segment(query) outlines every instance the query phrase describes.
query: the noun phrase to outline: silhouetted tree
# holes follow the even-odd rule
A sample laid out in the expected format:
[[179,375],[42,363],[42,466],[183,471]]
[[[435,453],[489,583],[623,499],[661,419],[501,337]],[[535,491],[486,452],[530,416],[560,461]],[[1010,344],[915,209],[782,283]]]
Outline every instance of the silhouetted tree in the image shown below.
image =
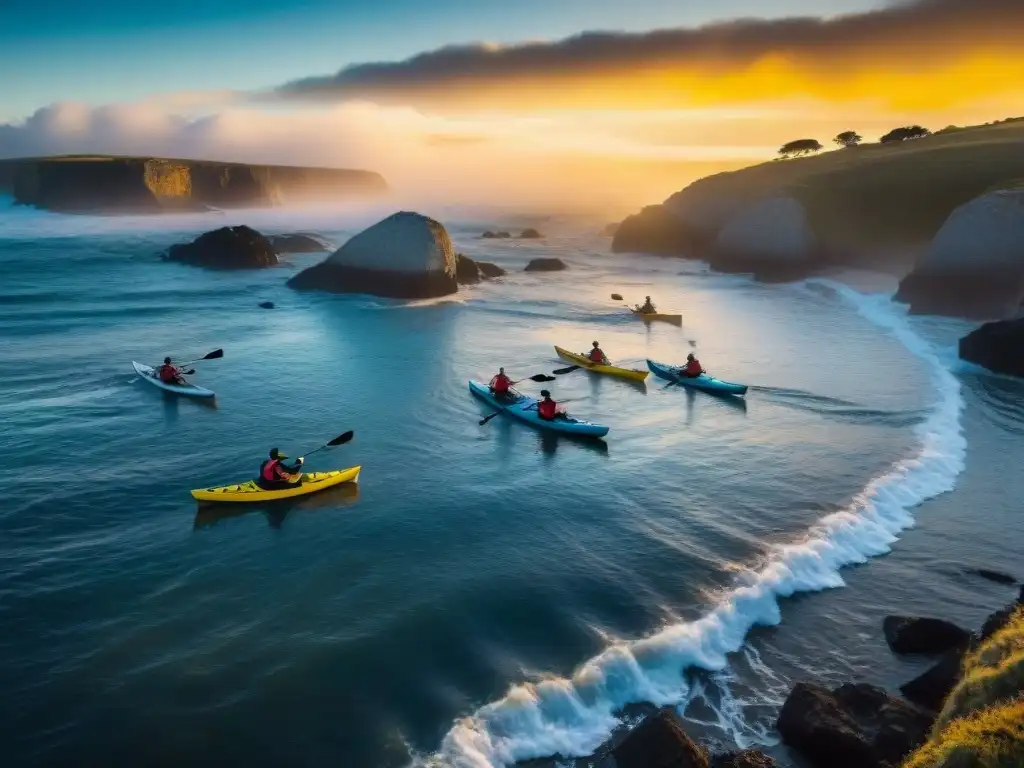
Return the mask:
[[840,146],[849,148],[857,145],[864,139],[854,131],[845,131],[836,136],[833,141]]
[[821,151],[823,147],[816,139],[801,139],[787,143],[780,148],[779,154],[784,157],[790,157],[811,154]]
[[931,134],[930,130],[918,125],[906,126],[894,129],[880,138],[880,142],[884,144],[888,143],[892,143],[921,138]]

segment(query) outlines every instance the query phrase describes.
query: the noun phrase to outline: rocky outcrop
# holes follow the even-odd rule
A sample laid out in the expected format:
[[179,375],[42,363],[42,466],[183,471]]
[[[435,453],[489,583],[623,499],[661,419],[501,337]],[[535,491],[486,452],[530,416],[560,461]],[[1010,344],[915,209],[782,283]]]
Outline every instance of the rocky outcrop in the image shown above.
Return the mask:
[[277,255],[268,239],[252,228],[244,226],[226,227],[205,233],[190,243],[173,245],[168,249],[166,259],[173,261],[215,269],[249,269],[269,267],[278,264]]
[[664,708],[647,717],[634,729],[625,738],[612,752],[617,768],[709,768],[709,759],[706,751],[687,735],[679,718],[671,708]]
[[713,758],[711,762],[711,768],[776,768],[776,761],[757,749],[748,749],[743,751],[723,754]]
[[777,727],[785,743],[798,751],[814,765],[831,768],[894,768],[900,765],[901,760],[925,741],[934,717],[911,705],[891,697],[882,689],[866,684],[845,684],[831,692],[819,686],[799,682],[794,688],[784,704],[777,722]]
[[385,297],[409,299],[438,297],[454,293],[458,290],[456,258],[449,235],[441,223],[417,213],[399,212],[370,227],[352,238],[323,262],[298,274],[289,281],[288,286],[302,290],[320,290],[338,293],[365,293]]
[[326,252],[332,249],[318,236],[304,233],[270,235],[268,238],[276,252],[281,254]]
[[538,230],[531,228],[527,228],[522,231],[519,236],[519,239],[539,239],[544,237]]
[[1024,378],[1024,318],[1015,320],[987,323],[969,334],[959,341],[959,357],[995,372]]
[[646,253],[665,256],[676,256],[691,253],[700,244],[693,232],[679,216],[666,206],[655,205],[644,208],[638,213],[628,217],[618,226],[613,238],[612,251],[617,253],[626,252]]
[[955,209],[935,236],[924,258],[900,284],[896,299],[909,305],[914,313],[939,314],[979,319],[1006,318],[1015,316],[1024,305],[1024,189],[990,192]]
[[478,262],[458,252],[456,256],[456,272],[457,280],[460,285],[478,284],[482,279],[492,279],[506,274],[505,270],[492,263],[484,262]]
[[883,630],[887,643],[894,652],[902,654],[939,654],[954,648],[966,645],[972,637],[971,633],[950,622],[940,619],[889,615],[883,621]]
[[511,237],[510,233],[506,231],[500,231],[496,232],[487,230],[481,236],[481,238],[486,239],[506,239]]
[[751,272],[761,277],[786,279],[805,276],[814,270],[819,246],[803,205],[792,197],[778,196],[759,201],[739,211],[727,220],[715,239],[709,257],[712,266],[717,270]]
[[271,166],[145,157],[66,156],[49,158],[0,161],[0,177],[7,180],[16,203],[68,213],[147,213],[227,207],[266,206],[302,200],[374,195],[386,191],[387,186],[380,174],[357,170]]
[[530,261],[525,268],[525,272],[544,272],[561,271],[567,269],[567,265],[558,258],[538,258]]
[[901,686],[900,691],[908,701],[929,710],[937,712],[941,709],[946,698],[960,680],[962,672],[962,663],[969,646],[965,644],[946,652],[937,663],[920,675]]

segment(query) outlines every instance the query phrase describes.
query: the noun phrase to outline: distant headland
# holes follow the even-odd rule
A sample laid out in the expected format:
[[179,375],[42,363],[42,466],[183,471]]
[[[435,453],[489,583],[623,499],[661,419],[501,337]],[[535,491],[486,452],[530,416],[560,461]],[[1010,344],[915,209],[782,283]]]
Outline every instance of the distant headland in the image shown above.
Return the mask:
[[387,191],[388,185],[379,173],[362,170],[249,164],[187,159],[94,155],[62,156],[0,160],[0,191],[13,195],[15,203],[65,213],[157,213],[232,207],[260,207],[315,200],[374,196]]

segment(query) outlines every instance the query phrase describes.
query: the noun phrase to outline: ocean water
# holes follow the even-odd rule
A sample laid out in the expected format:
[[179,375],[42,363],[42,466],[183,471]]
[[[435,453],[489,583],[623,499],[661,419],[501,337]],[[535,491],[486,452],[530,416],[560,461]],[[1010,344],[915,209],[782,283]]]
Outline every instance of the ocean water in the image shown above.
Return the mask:
[[[642,703],[677,705],[697,734],[717,747],[761,745],[789,763],[770,725],[792,681],[862,679],[891,686],[913,675],[923,662],[894,659],[881,641],[880,620],[889,611],[931,613],[972,624],[1010,599],[1013,591],[970,576],[970,568],[1020,569],[1024,539],[1019,461],[1024,445],[1024,385],[957,364],[954,341],[969,325],[908,316],[889,301],[886,281],[860,274],[772,287],[709,272],[701,263],[610,254],[596,222],[545,220],[545,241],[482,241],[477,234],[508,222],[443,211],[459,250],[510,270],[502,280],[462,289],[453,299],[412,303],[292,292],[287,277],[323,255],[293,256],[280,268],[250,273],[215,273],[158,260],[162,248],[223,224],[248,223],[266,232],[316,230],[338,244],[388,211],[269,211],[158,218],[68,217],[0,207],[0,457],[9,471],[0,512],[0,757],[6,765],[183,765],[503,766],[531,758],[586,756]],[[488,409],[468,396],[467,379],[488,379],[502,364],[517,378],[562,367],[551,345],[584,350],[595,338],[615,362],[680,361],[693,349],[712,374],[752,386],[746,402],[574,373],[545,385],[576,414],[612,427],[604,445],[546,436],[501,417],[479,426]],[[310,470],[362,465],[361,482],[296,502],[221,511],[197,507],[188,489],[249,479],[272,445],[298,456],[350,428],[356,440],[310,459]],[[213,405],[169,397],[133,376],[131,361],[198,357],[216,347],[226,357],[198,364],[195,380],[219,394]],[[683,314],[683,327],[638,323],[609,298],[612,291]],[[554,255],[570,265],[562,274],[523,274],[529,258]]]

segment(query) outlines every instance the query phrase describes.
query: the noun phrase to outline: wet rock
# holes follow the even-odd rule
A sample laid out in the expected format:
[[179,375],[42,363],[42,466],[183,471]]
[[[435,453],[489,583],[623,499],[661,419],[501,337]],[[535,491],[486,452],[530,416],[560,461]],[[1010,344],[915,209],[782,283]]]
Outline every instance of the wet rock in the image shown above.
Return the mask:
[[507,274],[506,270],[492,263],[478,261],[476,263],[482,276],[485,278],[490,279],[500,277]]
[[959,356],[963,359],[984,367],[992,371],[1024,378],[1024,318],[1014,320],[987,323],[961,339],[959,345]]
[[173,245],[168,249],[167,256],[168,260],[214,269],[252,269],[269,267],[279,264],[277,255],[268,239],[252,228],[243,226],[226,227],[204,233],[190,243]]
[[519,239],[539,239],[544,237],[538,230],[531,228],[527,228],[522,231],[519,236]]
[[970,641],[971,633],[945,620],[930,618],[895,616],[890,615],[883,620],[883,629],[887,643],[894,652],[902,654],[938,654],[960,646]]
[[776,768],[775,760],[757,749],[748,749],[741,752],[726,753],[712,758],[711,763],[711,768]]
[[481,235],[482,238],[487,239],[506,239],[511,237],[510,233],[506,231],[498,231],[496,232],[488,230]]
[[456,257],[449,235],[442,224],[418,213],[398,212],[356,235],[320,264],[302,271],[288,282],[288,286],[301,290],[319,290],[337,293],[363,293],[385,297],[409,299],[428,298],[448,295],[457,292]]
[[962,663],[970,644],[965,643],[960,647],[947,651],[936,664],[920,675],[901,686],[899,691],[911,702],[926,709],[936,712],[940,711],[946,698],[962,677]]
[[614,300],[621,301],[623,300],[623,296],[619,294],[615,293],[614,293],[612,294],[611,295],[611,299]]
[[274,302],[268,301],[264,301],[259,304],[259,308],[270,309],[274,309],[275,307]]
[[688,737],[679,718],[671,708],[664,708],[646,718],[623,739],[612,751],[617,768],[709,768],[709,759],[705,750]]
[[272,235],[268,238],[272,246],[278,254],[305,253],[325,252],[332,250],[319,236],[303,233]]
[[473,260],[460,253],[456,255],[456,274],[457,280],[460,285],[475,284],[481,281],[481,274],[478,264]]
[[524,269],[528,272],[542,272],[561,271],[567,269],[567,265],[558,258],[538,258],[530,261]]
[[620,224],[613,238],[612,251],[618,253],[625,252],[646,253],[667,256],[682,255],[694,249],[695,243],[692,231],[682,219],[664,205],[647,206],[638,213],[628,217]]
[[879,687],[863,684],[845,684],[831,692],[817,685],[798,683],[787,698],[778,719],[777,727],[785,743],[805,756],[813,765],[830,768],[896,768],[904,757],[924,742],[934,717],[912,705],[892,697]]

